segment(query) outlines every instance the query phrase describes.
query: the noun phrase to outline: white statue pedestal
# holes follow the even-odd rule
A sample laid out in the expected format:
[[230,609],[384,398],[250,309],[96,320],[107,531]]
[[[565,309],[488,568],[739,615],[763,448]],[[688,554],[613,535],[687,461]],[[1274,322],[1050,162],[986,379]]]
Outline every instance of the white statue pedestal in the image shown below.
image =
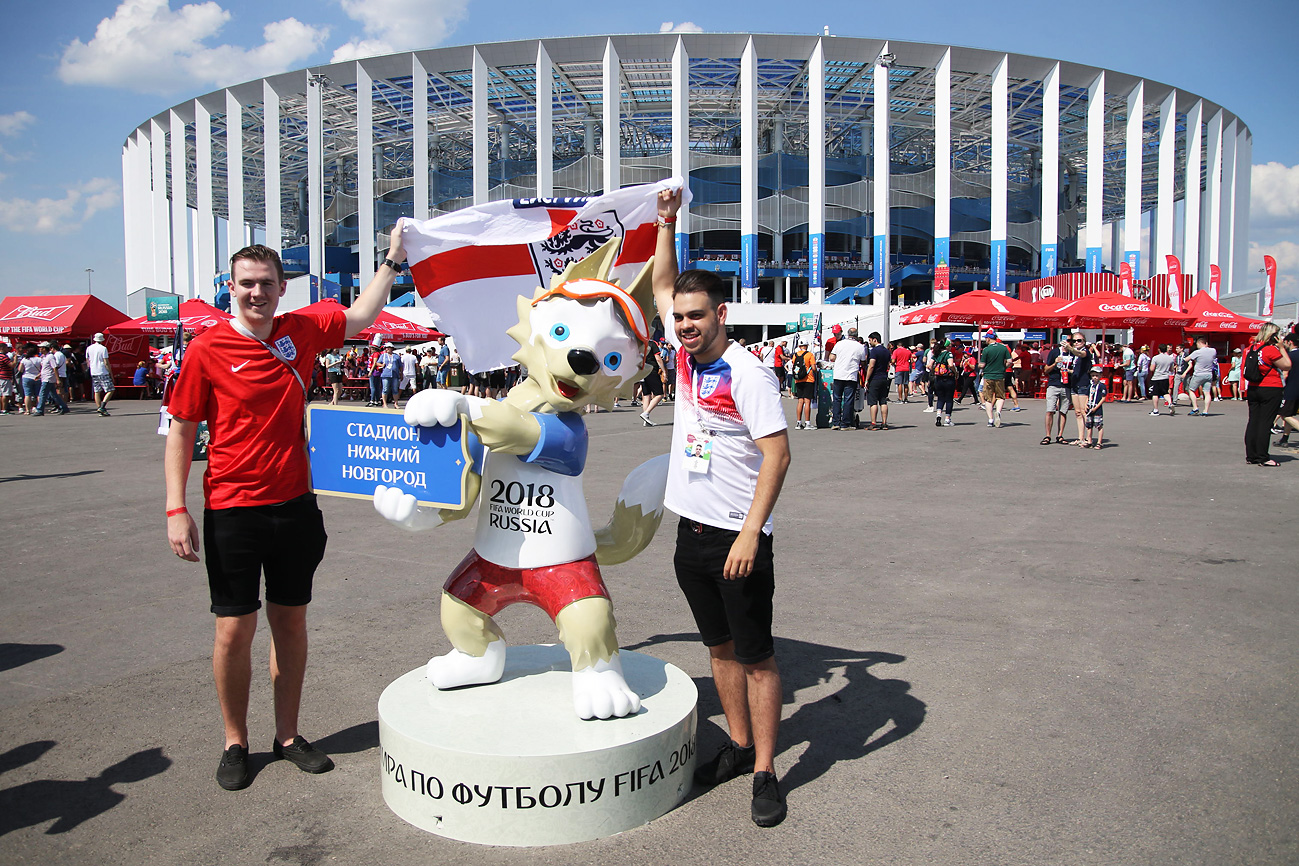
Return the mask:
[[439,692],[426,680],[424,666],[401,677],[385,688],[378,705],[382,791],[386,803],[399,817],[424,830],[453,839],[489,845],[528,846],[563,844],[606,837],[648,822],[672,810],[689,792],[694,771],[697,689],[682,670],[645,654],[623,651],[620,657],[628,685],[642,698],[638,715],[619,719],[582,721],[573,710],[569,655],[560,645],[509,647],[503,679],[495,684]]

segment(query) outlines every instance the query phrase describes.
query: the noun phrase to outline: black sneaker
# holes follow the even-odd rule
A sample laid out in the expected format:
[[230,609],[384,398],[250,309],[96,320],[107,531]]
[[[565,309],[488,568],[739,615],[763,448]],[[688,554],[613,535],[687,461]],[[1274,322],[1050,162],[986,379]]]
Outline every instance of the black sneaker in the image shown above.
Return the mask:
[[784,798],[779,789],[777,779],[774,773],[762,771],[755,774],[753,781],[753,797],[751,811],[752,820],[760,827],[772,827],[781,823],[786,816],[787,810]]
[[224,751],[216,775],[216,780],[223,789],[233,791],[244,789],[250,784],[251,780],[248,769],[248,753],[246,747],[235,743]]
[[731,739],[721,746],[713,759],[697,767],[694,776],[699,785],[715,786],[742,775],[752,773],[755,765],[755,746],[741,747]]
[[290,745],[282,746],[277,739],[273,744],[273,753],[276,758],[286,759],[305,772],[315,774],[323,773],[333,769],[335,765],[328,755],[318,750],[300,735],[295,737]]

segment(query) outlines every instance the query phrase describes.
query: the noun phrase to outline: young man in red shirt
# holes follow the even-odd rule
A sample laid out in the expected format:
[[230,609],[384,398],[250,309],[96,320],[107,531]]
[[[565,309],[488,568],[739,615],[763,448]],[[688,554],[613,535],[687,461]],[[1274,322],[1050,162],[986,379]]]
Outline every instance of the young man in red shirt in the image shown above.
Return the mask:
[[234,791],[249,785],[247,715],[251,674],[251,646],[256,629],[260,579],[265,572],[276,730],[272,751],[310,774],[332,770],[333,761],[298,734],[298,715],[307,655],[306,606],[310,602],[314,571],[323,557],[326,539],[322,516],[311,493],[304,433],[306,390],[316,354],[347,340],[372,324],[386,300],[404,258],[399,222],[392,232],[390,250],[369,285],[350,308],[316,315],[292,312],[274,316],[287,285],[277,252],[257,244],[232,255],[230,288],[234,318],[204,332],[189,345],[167,407],[173,419],[168,435],[165,458],[168,542],[181,560],[198,562],[199,528],[186,509],[186,488],[198,423],[207,421],[211,435],[204,484],[203,544],[216,629],[212,666],[225,728],[225,748],[216,776],[221,787]]

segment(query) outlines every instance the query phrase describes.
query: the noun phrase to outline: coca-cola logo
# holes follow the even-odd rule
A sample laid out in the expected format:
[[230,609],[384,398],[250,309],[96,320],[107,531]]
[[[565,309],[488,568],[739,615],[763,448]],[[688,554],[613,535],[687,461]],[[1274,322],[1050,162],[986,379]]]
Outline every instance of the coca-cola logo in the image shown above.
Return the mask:
[[1206,311],[1201,314],[1206,317],[1227,318],[1232,318],[1233,314],[1229,312]]
[[1,317],[0,321],[6,321],[27,318],[43,321],[52,321],[72,309],[72,305],[42,307],[19,305],[13,310]]
[[1238,323],[1234,322],[1224,322],[1220,323],[1220,327],[1224,329],[1235,329],[1238,327]]
[[1103,312],[1149,312],[1144,304],[1099,304],[1098,309]]
[[144,335],[129,336],[107,335],[105,344],[108,352],[112,354],[124,353],[133,355],[138,354],[141,348],[141,344],[148,340]]

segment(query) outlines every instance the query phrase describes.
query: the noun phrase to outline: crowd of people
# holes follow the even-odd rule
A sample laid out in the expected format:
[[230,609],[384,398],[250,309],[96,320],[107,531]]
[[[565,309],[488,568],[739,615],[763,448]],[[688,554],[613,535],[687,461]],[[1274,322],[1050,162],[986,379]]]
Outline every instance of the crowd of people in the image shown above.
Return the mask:
[[99,415],[108,416],[108,404],[115,390],[103,333],[97,333],[90,342],[75,348],[72,344],[47,341],[31,342],[19,345],[0,339],[0,415],[24,415],[30,417],[70,414],[69,404],[94,400]]

